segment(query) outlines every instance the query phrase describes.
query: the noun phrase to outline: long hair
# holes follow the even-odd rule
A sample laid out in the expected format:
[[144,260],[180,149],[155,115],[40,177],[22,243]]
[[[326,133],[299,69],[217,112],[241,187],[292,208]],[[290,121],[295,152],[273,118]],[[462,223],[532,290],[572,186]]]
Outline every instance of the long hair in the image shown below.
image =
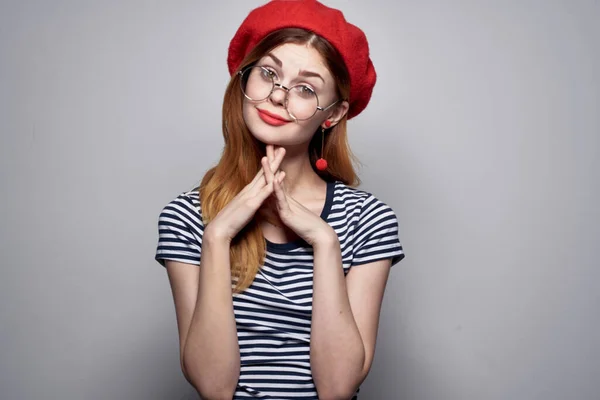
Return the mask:
[[[260,160],[266,153],[265,145],[254,138],[244,122],[242,110],[244,96],[240,87],[240,75],[236,73],[232,77],[225,91],[222,113],[222,127],[224,139],[224,149],[220,160],[216,166],[207,171],[199,187],[203,222],[206,226],[254,177],[261,167]],[[350,78],[342,58],[333,46],[323,38],[311,32],[297,28],[286,28],[274,32],[265,37],[246,57],[241,64],[240,70],[255,63],[274,48],[287,43],[308,44],[320,53],[336,82],[337,94],[342,99],[348,99],[350,91]],[[347,117],[345,116],[326,134],[323,152],[328,164],[327,171],[320,171],[313,167],[321,152],[321,134],[315,134],[310,142],[308,152],[313,169],[324,180],[330,182],[338,180],[350,186],[358,186],[360,182],[353,165],[359,162],[349,148],[347,137]],[[266,255],[266,242],[260,225],[263,217],[258,212],[251,221],[233,238],[230,248],[230,260],[233,291],[239,293],[251,285]]]

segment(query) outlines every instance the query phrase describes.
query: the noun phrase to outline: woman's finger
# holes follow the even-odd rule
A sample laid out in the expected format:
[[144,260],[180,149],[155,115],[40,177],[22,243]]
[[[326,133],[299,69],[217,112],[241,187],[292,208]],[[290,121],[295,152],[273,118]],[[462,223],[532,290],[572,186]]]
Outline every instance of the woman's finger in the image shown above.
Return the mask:
[[274,178],[276,182],[281,183],[285,175],[285,172],[281,170],[280,170],[276,172]]
[[[264,168],[260,168],[258,172],[250,183],[249,186],[253,188],[257,183],[258,182],[264,182],[264,179],[261,180],[264,174]],[[265,157],[264,156],[262,160],[261,158],[261,165],[263,165],[263,159],[267,158]]]
[[277,171],[285,155],[285,148],[281,147],[275,152],[273,162],[269,163],[272,171]]
[[266,147],[266,153],[269,163],[271,163],[273,162],[275,157],[274,152],[273,145],[269,144],[267,144]]
[[[267,145],[267,153],[272,155],[273,159],[271,160],[268,155],[261,159],[261,167],[258,172],[248,186],[251,188],[258,187],[256,188],[261,189],[264,185],[268,183],[267,179],[262,177],[266,175],[265,174],[265,164],[263,164],[263,159],[267,159],[267,164],[271,171],[277,171],[282,160],[285,155],[285,148],[280,147],[275,151],[273,153],[273,145]],[[258,186],[257,183],[261,183]]]
[[268,164],[268,158],[264,156],[261,160],[262,165],[262,169],[264,172],[265,179],[263,179],[263,183],[266,179],[266,184],[260,188],[258,193],[254,196],[258,199],[261,204],[273,193],[274,182],[275,180],[274,175],[270,168]]
[[[281,183],[281,187],[284,193],[287,193],[286,188],[285,182],[282,178]],[[285,174],[284,177],[285,179]]]
[[264,171],[267,184],[272,186],[273,184],[274,178],[274,174],[270,167],[266,158],[263,158],[262,163]]
[[281,170],[277,173],[276,177],[279,183],[280,183],[280,185],[283,180],[285,176],[285,171],[281,171]]
[[287,201],[287,197],[285,194],[282,184],[285,177],[285,173],[286,172],[282,171],[279,177],[275,181],[274,185],[274,189],[277,200],[277,205],[280,210],[285,210],[289,209],[289,205]]

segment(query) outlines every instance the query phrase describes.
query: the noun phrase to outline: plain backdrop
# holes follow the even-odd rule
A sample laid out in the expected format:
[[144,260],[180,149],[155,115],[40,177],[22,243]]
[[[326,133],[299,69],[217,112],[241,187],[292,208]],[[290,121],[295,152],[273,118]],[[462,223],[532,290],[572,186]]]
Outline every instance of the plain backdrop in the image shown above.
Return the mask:
[[[598,262],[600,185],[600,4],[591,1],[361,1],[327,0],[367,33],[379,79],[369,108],[349,124],[350,144],[361,161],[362,189],[373,193],[397,211],[406,258],[394,267],[385,296],[375,361],[361,392],[363,400],[515,400],[596,400],[600,392],[600,275]],[[0,7],[0,235],[0,398],[10,400],[53,399],[196,399],[180,371],[175,313],[166,273],[154,260],[158,213],[167,202],[197,184],[206,170],[218,160],[222,146],[220,112],[227,79],[226,54],[229,41],[248,12],[263,1],[3,0]]]

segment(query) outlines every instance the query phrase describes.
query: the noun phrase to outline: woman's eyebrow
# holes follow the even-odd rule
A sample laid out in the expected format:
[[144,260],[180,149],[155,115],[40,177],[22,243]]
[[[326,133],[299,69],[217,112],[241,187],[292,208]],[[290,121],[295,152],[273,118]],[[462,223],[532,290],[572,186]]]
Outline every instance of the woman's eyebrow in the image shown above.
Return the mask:
[[282,67],[282,61],[272,54],[270,53],[268,53],[267,56],[272,58],[273,61],[280,67]]
[[[324,80],[323,77],[319,74],[315,72],[305,70],[301,70],[298,75],[300,76],[309,77],[315,77],[321,79],[324,84]],[[281,68],[283,64],[281,60],[269,52],[267,55],[269,57]]]

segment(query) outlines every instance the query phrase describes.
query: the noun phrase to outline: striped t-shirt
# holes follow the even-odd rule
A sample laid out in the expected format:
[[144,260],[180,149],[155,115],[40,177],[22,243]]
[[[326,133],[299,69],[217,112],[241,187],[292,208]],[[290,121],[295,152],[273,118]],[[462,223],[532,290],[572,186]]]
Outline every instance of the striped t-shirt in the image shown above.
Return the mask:
[[[313,279],[313,248],[300,239],[289,243],[273,243],[267,240],[266,258],[251,286],[240,294],[233,294],[233,302],[241,359],[241,368],[234,399],[246,399],[251,398],[284,400],[295,399],[299,400],[318,399],[311,372],[310,359],[310,345]],[[382,259],[392,259],[392,266],[405,257],[399,240],[397,219],[394,210],[371,194],[336,181],[328,182],[326,200],[321,216],[337,233],[341,247],[343,269],[345,274],[354,266]],[[198,191],[195,189],[181,194],[163,208],[158,221],[159,238],[155,259],[164,266],[166,259],[200,265],[203,225]]]

